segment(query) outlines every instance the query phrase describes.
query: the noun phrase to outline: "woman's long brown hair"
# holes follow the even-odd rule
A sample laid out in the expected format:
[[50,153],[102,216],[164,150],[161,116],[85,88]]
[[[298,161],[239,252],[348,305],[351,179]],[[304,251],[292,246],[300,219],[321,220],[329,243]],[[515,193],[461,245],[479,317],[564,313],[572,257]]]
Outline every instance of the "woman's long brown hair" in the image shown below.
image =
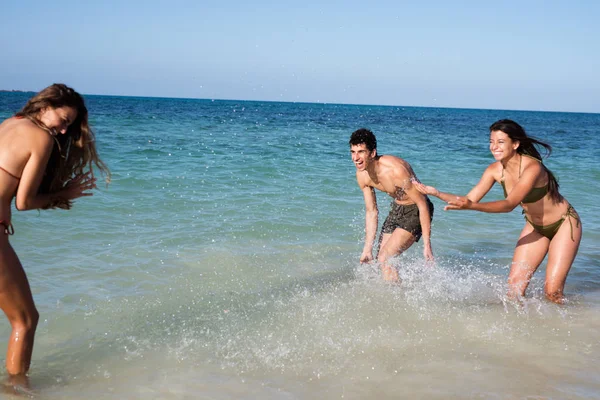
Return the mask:
[[[88,112],[83,97],[73,89],[63,84],[53,84],[32,97],[16,116],[28,118],[54,137],[56,142],[46,167],[45,173],[37,193],[55,193],[61,190],[69,180],[78,175],[83,174],[86,170],[93,171],[93,165],[106,177],[106,182],[110,182],[110,172],[104,162],[99,158],[95,144],[95,137],[88,123]],[[71,124],[64,135],[58,135],[53,131],[47,128],[39,119],[40,113],[45,109],[50,108],[55,109],[61,107],[71,107],[77,111],[77,117]],[[47,205],[44,209],[54,208],[71,209],[73,200],[58,199]]]
[[508,119],[504,119],[495,122],[489,127],[490,132],[495,131],[503,131],[513,142],[517,141],[520,143],[517,149],[517,153],[530,156],[540,161],[542,167],[546,172],[548,176],[548,186],[550,195],[554,203],[562,202],[563,198],[559,191],[559,184],[557,179],[554,175],[542,162],[542,156],[536,146],[544,147],[546,153],[546,157],[550,156],[552,149],[551,145],[541,141],[538,139],[527,135],[524,128],[514,121]]

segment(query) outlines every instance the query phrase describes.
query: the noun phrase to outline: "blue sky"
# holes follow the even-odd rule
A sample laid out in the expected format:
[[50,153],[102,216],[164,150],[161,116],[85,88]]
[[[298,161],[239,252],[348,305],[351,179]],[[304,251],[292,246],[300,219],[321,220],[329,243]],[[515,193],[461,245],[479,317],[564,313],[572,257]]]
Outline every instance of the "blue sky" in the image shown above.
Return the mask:
[[36,91],[54,82],[64,82],[85,94],[97,94],[369,104],[562,111],[600,112],[600,1],[484,1],[326,1],[212,1],[132,1],[25,1],[7,0],[1,5],[0,44],[0,88]]

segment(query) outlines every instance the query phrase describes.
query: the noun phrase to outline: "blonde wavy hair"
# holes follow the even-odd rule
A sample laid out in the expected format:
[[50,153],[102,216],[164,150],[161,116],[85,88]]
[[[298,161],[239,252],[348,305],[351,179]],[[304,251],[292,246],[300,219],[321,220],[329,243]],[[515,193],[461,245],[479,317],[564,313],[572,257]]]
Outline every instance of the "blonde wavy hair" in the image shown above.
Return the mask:
[[[15,116],[27,118],[46,131],[55,139],[56,144],[53,149],[45,170],[44,176],[37,193],[55,193],[63,189],[70,179],[87,171],[93,171],[94,166],[105,176],[107,185],[110,181],[110,171],[104,162],[99,158],[96,148],[94,135],[88,123],[88,112],[83,97],[73,89],[63,84],[54,84],[41,91],[29,100],[22,110],[16,113]],[[52,130],[45,126],[39,119],[41,112],[45,109],[50,108],[55,109],[61,107],[71,107],[77,111],[77,117],[71,124],[64,135],[58,135]],[[72,208],[72,200],[58,199],[47,205],[44,209],[56,208],[67,209]]]

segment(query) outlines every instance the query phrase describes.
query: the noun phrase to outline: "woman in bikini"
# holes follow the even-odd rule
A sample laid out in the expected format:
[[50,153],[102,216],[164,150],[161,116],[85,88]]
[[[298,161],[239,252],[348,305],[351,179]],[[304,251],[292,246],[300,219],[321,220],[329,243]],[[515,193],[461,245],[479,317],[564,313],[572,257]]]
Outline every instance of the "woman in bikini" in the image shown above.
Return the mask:
[[[559,185],[553,174],[542,162],[542,158],[536,146],[544,147],[548,156],[551,152],[551,146],[527,135],[524,129],[516,122],[509,120],[500,120],[490,126],[490,150],[496,161],[488,166],[477,185],[465,197],[441,192],[435,188],[415,182],[417,189],[423,193],[435,196],[448,203],[444,210],[467,209],[491,213],[511,212],[517,205],[521,205],[526,222],[516,245],[508,280],[509,298],[523,297],[531,278],[547,254],[548,258],[544,289],[546,297],[553,302],[560,303],[564,301],[563,291],[567,275],[576,256],[582,235],[582,225],[579,217],[575,210],[559,192]],[[488,192],[496,181],[504,188],[505,199],[491,202],[479,202]]]
[[70,209],[74,199],[84,196],[91,196],[90,190],[96,187],[92,164],[109,178],[109,171],[97,155],[93,134],[88,124],[88,113],[82,97],[72,89],[62,84],[53,84],[31,98],[20,112],[0,123],[0,306],[11,324],[12,330],[8,343],[6,358],[6,369],[9,375],[9,384],[16,387],[28,385],[26,375],[30,364],[36,327],[39,318],[25,272],[9,241],[9,236],[14,233],[11,221],[11,205],[14,198],[16,210],[46,209],[55,208]]

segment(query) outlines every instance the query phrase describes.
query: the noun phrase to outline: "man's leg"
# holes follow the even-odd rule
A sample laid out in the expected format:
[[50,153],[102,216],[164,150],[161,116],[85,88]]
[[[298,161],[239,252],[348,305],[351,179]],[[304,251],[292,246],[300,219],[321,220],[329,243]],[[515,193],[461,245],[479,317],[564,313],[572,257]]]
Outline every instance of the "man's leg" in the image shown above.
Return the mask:
[[400,254],[410,247],[415,241],[415,237],[409,232],[400,228],[396,228],[392,234],[382,234],[382,237],[377,259],[380,264],[384,280],[388,281],[397,282],[399,279],[397,270],[389,264],[388,260],[392,257]]

